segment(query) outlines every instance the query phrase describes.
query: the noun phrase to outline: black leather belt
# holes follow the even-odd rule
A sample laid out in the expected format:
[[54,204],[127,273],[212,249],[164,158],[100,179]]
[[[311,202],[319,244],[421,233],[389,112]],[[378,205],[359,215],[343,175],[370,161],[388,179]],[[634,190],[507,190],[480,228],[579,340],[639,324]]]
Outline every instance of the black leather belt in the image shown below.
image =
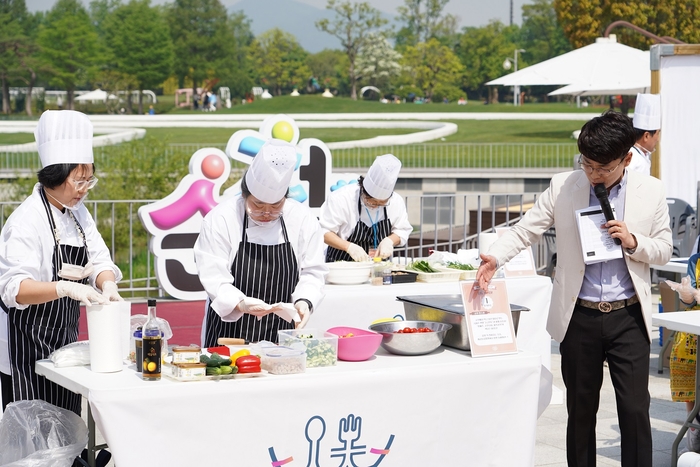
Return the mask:
[[594,309],[604,313],[606,313],[620,309],[639,303],[638,297],[636,295],[628,299],[609,302],[601,301],[603,302],[596,302],[580,299],[576,301],[577,305],[591,309]]

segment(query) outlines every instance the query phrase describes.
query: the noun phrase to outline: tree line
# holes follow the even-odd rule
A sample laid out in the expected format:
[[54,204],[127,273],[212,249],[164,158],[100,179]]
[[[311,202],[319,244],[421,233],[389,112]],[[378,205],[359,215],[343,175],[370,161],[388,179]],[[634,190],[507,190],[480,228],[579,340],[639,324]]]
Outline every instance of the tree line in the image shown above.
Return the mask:
[[[669,36],[692,44],[700,41],[700,0],[665,0],[582,2],[575,0],[537,0],[522,7],[522,26],[492,21],[486,26],[457,29],[458,18],[443,11],[449,0],[406,0],[398,9],[398,28],[389,27],[379,11],[364,1],[328,0],[327,7],[334,17],[317,21],[315,27],[339,39],[342,48],[309,54],[291,34],[276,28],[255,36],[243,11],[229,13],[219,0],[177,0],[161,6],[152,6],[149,0],[93,0],[87,9],[79,0],[58,0],[48,12],[29,13],[24,0],[0,0],[0,75],[2,112],[11,113],[9,87],[27,87],[23,110],[29,115],[42,105],[32,104],[32,88],[39,86],[67,91],[65,108],[74,108],[75,90],[99,87],[111,93],[126,92],[128,113],[133,111],[132,92],[150,89],[204,88],[214,91],[220,86],[228,87],[234,100],[247,97],[253,86],[264,87],[277,96],[291,91],[316,92],[329,88],[339,94],[358,99],[358,86],[372,85],[380,89],[383,97],[416,97],[439,101],[463,97],[498,102],[498,88],[483,84],[504,74],[504,60],[521,48],[520,68],[539,62],[593,42],[613,20],[626,20],[659,36]],[[652,40],[628,30],[616,30],[620,43],[647,50]],[[142,92],[138,93],[138,113],[143,113]],[[546,91],[532,87],[530,93],[546,96]]]

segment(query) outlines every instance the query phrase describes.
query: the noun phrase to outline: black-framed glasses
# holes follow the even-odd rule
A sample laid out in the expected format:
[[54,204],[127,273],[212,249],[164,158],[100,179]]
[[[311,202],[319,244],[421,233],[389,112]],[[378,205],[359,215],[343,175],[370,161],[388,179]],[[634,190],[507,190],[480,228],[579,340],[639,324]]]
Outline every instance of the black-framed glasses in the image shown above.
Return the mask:
[[625,157],[621,158],[618,164],[613,168],[607,169],[609,168],[603,168],[599,167],[595,168],[583,160],[583,156],[579,156],[578,163],[583,171],[588,174],[592,174],[595,171],[598,175],[603,177],[608,176],[614,172],[624,161]]

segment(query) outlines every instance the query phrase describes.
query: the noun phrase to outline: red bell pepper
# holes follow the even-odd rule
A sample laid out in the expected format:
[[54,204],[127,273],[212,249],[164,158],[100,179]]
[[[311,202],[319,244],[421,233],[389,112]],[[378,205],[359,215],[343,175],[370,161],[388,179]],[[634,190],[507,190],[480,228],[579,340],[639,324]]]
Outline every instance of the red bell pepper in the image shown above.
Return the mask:
[[235,364],[238,368],[238,373],[254,373],[261,372],[261,361],[259,357],[254,355],[249,355],[247,356],[242,356],[236,359]]

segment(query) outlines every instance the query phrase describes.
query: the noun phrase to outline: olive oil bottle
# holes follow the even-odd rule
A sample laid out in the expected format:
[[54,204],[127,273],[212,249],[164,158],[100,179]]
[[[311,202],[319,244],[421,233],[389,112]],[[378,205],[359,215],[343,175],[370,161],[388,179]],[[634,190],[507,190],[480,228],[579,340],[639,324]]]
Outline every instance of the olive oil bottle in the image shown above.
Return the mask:
[[161,355],[162,335],[161,330],[156,318],[156,299],[148,299],[148,320],[144,325],[142,330],[143,348],[143,355],[142,374],[143,380],[150,381],[156,381],[161,379]]

